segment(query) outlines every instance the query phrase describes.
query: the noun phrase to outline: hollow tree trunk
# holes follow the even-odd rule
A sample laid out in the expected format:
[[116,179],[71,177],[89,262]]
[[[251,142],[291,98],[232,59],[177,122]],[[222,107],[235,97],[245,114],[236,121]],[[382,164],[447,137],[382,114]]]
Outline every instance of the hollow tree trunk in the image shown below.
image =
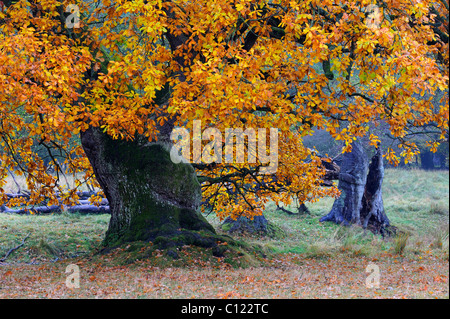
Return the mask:
[[384,176],[383,154],[381,148],[377,148],[376,153],[372,158],[369,167],[369,171],[362,200],[361,219],[363,223],[362,226],[371,230],[372,232],[384,234],[390,225],[389,219],[385,213],[382,196],[382,184]]
[[335,200],[331,210],[328,214],[320,219],[321,222],[326,221],[332,221],[339,224],[349,225],[350,224],[361,224],[361,219],[360,215],[361,207],[361,201],[364,193],[364,189],[366,184],[368,163],[366,155],[360,141],[357,140],[352,143],[352,151],[347,153],[343,154],[341,167],[340,168],[338,188],[342,192],[339,198]]
[[395,233],[396,228],[391,226],[388,218],[384,210],[382,195],[382,184],[384,176],[383,154],[381,148],[378,147],[375,154],[372,158],[369,167],[367,164],[367,159],[363,147],[359,141],[355,141],[351,152],[343,155],[338,187],[341,191],[341,195],[334,203],[330,213],[320,219],[320,221],[333,221],[337,223],[346,225],[355,224],[359,225],[370,230],[374,233],[379,233],[383,235],[389,235]]
[[191,165],[182,163],[175,164],[171,161],[167,143],[161,142],[150,143],[145,139],[139,137],[132,141],[114,140],[97,128],[90,128],[81,134],[81,143],[92,166],[96,177],[105,194],[110,206],[111,218],[104,242],[105,246],[116,246],[124,242],[137,241],[155,241],[159,237],[186,238],[190,233],[191,243],[197,238],[192,231],[203,231],[208,234],[215,235],[215,230],[199,212],[199,208],[201,197],[201,190],[194,171]]

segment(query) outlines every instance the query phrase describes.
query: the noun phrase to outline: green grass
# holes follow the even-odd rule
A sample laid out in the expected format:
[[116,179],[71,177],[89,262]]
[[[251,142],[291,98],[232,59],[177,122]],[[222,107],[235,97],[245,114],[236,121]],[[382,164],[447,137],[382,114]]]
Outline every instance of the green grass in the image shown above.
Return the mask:
[[[109,221],[110,215],[61,214],[46,216],[31,216],[0,214],[0,259],[10,249],[19,245],[29,233],[24,245],[12,253],[0,267],[0,298],[444,298],[448,299],[449,201],[449,172],[434,172],[395,170],[387,170],[383,188],[385,209],[392,223],[400,229],[405,236],[383,239],[357,227],[344,227],[329,223],[320,223],[319,219],[331,209],[334,199],[326,198],[308,206],[311,213],[293,216],[277,211],[274,204],[269,204],[265,212],[266,218],[280,230],[275,237],[233,236],[236,242],[251,244],[261,252],[272,252],[269,259],[262,259],[256,254],[229,255],[222,260],[212,259],[210,252],[198,247],[180,248],[177,252],[180,258],[174,259],[147,243],[138,242],[123,246],[104,254],[98,254]],[[381,270],[381,285],[379,289],[367,289],[364,283],[367,277],[366,266],[374,262]],[[69,264],[79,265],[81,273],[81,289],[69,289],[64,284],[67,277],[66,268]],[[220,231],[220,220],[211,214],[206,218]],[[246,268],[234,268],[245,264]]]
[[[263,237],[234,236],[239,240],[258,245],[263,249],[272,251],[276,254],[302,254],[306,257],[327,258],[339,253],[355,256],[374,256],[381,253],[408,254],[418,257],[430,249],[448,259],[449,207],[449,175],[447,171],[431,171],[387,169],[385,175],[383,191],[385,210],[392,223],[409,236],[405,238],[382,239],[357,227],[345,227],[330,223],[320,223],[318,219],[329,212],[334,199],[325,198],[314,204],[307,204],[311,213],[298,215],[289,215],[277,210],[275,204],[269,203],[265,212],[266,218],[280,230],[278,237]],[[0,214],[0,258],[4,256],[8,250],[20,244],[23,238],[30,234],[26,244],[8,257],[8,262],[19,262],[30,263],[90,255],[99,249],[109,221],[109,215],[85,215],[64,213],[47,216]],[[220,221],[212,214],[206,218],[220,231]]]
[[[330,223],[320,223],[319,219],[328,213],[333,204],[333,198],[324,198],[313,204],[307,204],[310,213],[296,216],[277,211],[275,204],[269,203],[265,212],[266,218],[277,226],[284,230],[284,238],[246,238],[246,240],[269,246],[277,253],[288,253],[305,254],[305,256],[329,257],[336,253],[344,252],[353,255],[361,255],[372,256],[382,253],[390,252],[398,254],[410,253],[417,255],[432,248],[437,253],[448,257],[449,207],[449,171],[435,171],[386,169],[383,186],[383,198],[386,213],[392,224],[396,226],[402,232],[406,233],[407,237],[384,239],[358,227],[345,227]],[[220,222],[213,217],[208,218],[217,228]]]
[[98,247],[103,237],[109,221],[110,215],[86,215],[63,213],[64,214],[46,215],[20,215],[0,214],[0,257],[4,256],[8,250],[19,245],[26,236],[30,234],[22,248],[8,257],[8,262],[14,261],[18,261],[27,263],[45,261],[78,256],[90,253]]

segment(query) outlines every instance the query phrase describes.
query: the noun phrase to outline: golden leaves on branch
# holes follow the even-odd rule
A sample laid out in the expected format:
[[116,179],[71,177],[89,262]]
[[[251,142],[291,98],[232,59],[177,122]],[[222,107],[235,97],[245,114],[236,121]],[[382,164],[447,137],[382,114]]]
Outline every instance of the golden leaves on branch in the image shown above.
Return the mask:
[[[81,12],[81,27],[76,30],[65,30],[58,11],[61,1],[49,0],[42,3],[34,16],[24,0],[0,12],[0,112],[1,181],[8,166],[28,175],[30,191],[47,196],[48,189],[37,191],[44,186],[56,186],[58,178],[47,173],[34,148],[38,143],[59,151],[71,173],[92,172],[81,148],[73,140],[90,126],[100,127],[114,138],[133,139],[138,133],[152,140],[156,139],[159,127],[173,118],[176,125],[191,129],[194,120],[201,120],[206,127],[213,127],[222,132],[227,128],[277,128],[281,137],[278,147],[279,165],[276,176],[280,184],[273,192],[249,188],[246,199],[235,201],[219,183],[205,190],[204,198],[214,198],[221,208],[221,215],[258,214],[268,199],[287,203],[294,192],[300,201],[313,201],[321,196],[336,195],[335,190],[320,188],[321,169],[317,157],[302,145],[302,137],[312,134],[315,129],[325,129],[336,139],[345,142],[347,151],[356,137],[368,134],[371,145],[377,145],[381,138],[367,128],[382,122],[387,123],[392,136],[403,140],[401,155],[390,149],[384,154],[387,160],[397,164],[403,158],[409,162],[417,153],[417,145],[404,140],[410,128],[434,124],[442,140],[448,136],[448,96],[435,103],[430,97],[448,88],[448,45],[442,41],[449,18],[436,31],[430,26],[441,17],[448,17],[448,9],[431,1],[391,1],[376,9],[377,17],[369,24],[368,19],[376,4],[372,1],[290,1],[286,0],[268,1],[109,1],[75,1]],[[212,179],[244,169],[254,168],[251,163],[234,163],[230,167],[218,166],[204,174]],[[250,184],[253,177],[248,175],[239,180],[240,185]],[[436,150],[439,141],[429,141],[429,149]],[[178,40],[171,48],[169,35]],[[254,207],[250,214],[246,207]]]

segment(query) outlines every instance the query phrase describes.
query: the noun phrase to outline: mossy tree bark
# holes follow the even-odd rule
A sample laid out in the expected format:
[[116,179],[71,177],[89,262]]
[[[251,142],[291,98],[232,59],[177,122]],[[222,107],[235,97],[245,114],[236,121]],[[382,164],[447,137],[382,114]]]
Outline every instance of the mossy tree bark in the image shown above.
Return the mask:
[[[173,163],[170,158],[169,144],[162,142],[151,142],[138,136],[134,141],[114,140],[97,128],[90,128],[81,134],[81,141],[86,154],[92,166],[97,179],[105,194],[110,204],[111,218],[104,242],[105,246],[116,246],[125,242],[138,241],[161,241],[161,237],[171,238],[186,239],[187,233],[191,232],[191,243],[199,236],[192,237],[192,232],[215,236],[215,230],[199,212],[199,208],[201,200],[201,190],[194,171],[191,165],[182,163],[178,164]],[[180,241],[180,246],[187,243]]]

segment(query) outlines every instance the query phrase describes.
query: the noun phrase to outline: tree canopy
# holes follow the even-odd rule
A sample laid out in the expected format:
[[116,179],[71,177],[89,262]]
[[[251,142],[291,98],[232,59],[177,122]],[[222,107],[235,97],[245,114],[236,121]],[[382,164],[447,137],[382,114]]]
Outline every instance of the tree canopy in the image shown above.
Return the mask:
[[[164,130],[183,126],[192,132],[195,119],[202,122],[202,130],[212,126],[222,132],[227,128],[276,128],[278,132],[278,168],[274,174],[262,175],[259,171],[268,163],[244,161],[193,163],[203,187],[203,200],[215,208],[220,217],[261,214],[267,200],[289,203],[294,194],[300,202],[313,201],[325,195],[338,196],[337,188],[321,188],[324,173],[318,153],[302,144],[302,139],[317,129],[325,129],[337,140],[344,140],[348,152],[354,139],[366,134],[369,125],[387,124],[392,135],[398,139],[403,150],[400,155],[388,150],[384,158],[397,164],[402,156],[408,162],[418,151],[418,147],[406,138],[413,128],[431,125],[439,132],[439,138],[428,143],[431,150],[448,138],[448,97],[445,93],[438,102],[432,100],[434,93],[448,90],[448,1],[410,0],[381,1],[361,0],[330,1],[244,0],[190,1],[138,0],[0,1],[0,204],[8,200],[2,187],[9,170],[26,176],[30,198],[15,198],[12,203],[38,203],[44,198],[50,199],[49,204],[57,203],[57,192],[68,204],[76,198],[77,187],[86,184],[98,186],[94,173],[80,143],[73,140],[90,127],[97,127],[116,140],[132,141],[138,137],[153,141],[161,137]],[[49,173],[33,146],[42,145],[56,168],[56,173]],[[76,189],[65,189],[60,185],[63,171],[77,176]],[[372,133],[370,140],[376,146],[380,138]]]

